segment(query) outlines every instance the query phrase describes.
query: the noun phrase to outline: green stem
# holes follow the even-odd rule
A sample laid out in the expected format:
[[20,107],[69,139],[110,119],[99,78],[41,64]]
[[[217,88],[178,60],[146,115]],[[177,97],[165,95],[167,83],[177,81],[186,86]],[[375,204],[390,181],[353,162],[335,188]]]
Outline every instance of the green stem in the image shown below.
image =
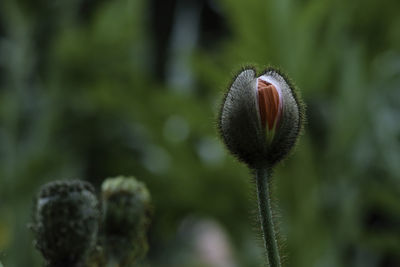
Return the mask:
[[264,243],[267,254],[269,265],[271,267],[281,267],[279,252],[276,237],[274,225],[272,217],[270,198],[269,187],[269,180],[272,174],[271,169],[267,168],[260,168],[256,170],[256,179],[258,202],[259,214],[264,241]]

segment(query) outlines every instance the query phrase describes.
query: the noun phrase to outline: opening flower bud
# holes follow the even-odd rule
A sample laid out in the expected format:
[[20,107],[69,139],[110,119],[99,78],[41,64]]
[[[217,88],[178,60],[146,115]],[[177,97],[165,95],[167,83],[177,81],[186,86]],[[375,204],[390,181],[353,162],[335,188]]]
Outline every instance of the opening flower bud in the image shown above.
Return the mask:
[[251,167],[266,165],[272,166],[285,157],[294,145],[301,129],[303,121],[303,106],[289,80],[277,70],[270,68],[257,77],[256,72],[253,68],[246,68],[237,75],[231,85],[226,95],[221,109],[219,121],[219,127],[222,138],[229,150],[241,160]]
[[282,98],[279,86],[278,87],[273,84],[265,77],[262,76],[257,79],[257,89],[258,107],[262,128],[266,129],[267,139],[268,143],[272,141],[276,128],[279,127],[279,122],[282,111]]

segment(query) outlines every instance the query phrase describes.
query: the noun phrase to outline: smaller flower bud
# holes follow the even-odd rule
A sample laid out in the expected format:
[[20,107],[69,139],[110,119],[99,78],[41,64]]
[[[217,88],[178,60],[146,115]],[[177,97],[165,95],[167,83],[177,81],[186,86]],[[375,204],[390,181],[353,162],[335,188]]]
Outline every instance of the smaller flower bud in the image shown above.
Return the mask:
[[46,260],[48,266],[55,267],[60,267],[83,266],[84,262],[96,243],[98,229],[99,213],[98,201],[94,193],[93,187],[87,182],[76,180],[70,181],[57,181],[48,183],[41,188],[36,200],[35,207],[33,230],[36,236],[36,247],[39,249]]
[[111,178],[104,181],[102,185],[103,211],[104,216],[103,221],[104,227],[102,241],[106,258],[111,262],[115,262],[119,264],[118,266],[129,266],[146,255],[148,248],[146,233],[150,221],[151,207],[151,197],[145,185],[132,177],[121,177]]
[[273,166],[287,155],[295,144],[303,123],[303,118],[304,108],[293,87],[287,78],[277,70],[270,68],[257,77],[255,69],[250,68],[246,68],[239,73],[235,78],[226,95],[220,112],[219,121],[219,129],[222,137],[229,150],[241,160],[253,168],[264,166]]

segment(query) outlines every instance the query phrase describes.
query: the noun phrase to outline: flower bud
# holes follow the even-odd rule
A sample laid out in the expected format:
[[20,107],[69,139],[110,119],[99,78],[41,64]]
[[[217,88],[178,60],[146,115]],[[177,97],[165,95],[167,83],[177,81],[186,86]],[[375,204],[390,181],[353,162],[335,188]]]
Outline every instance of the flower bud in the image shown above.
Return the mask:
[[242,161],[253,168],[264,166],[273,166],[287,155],[295,144],[303,123],[303,106],[289,80],[277,70],[270,68],[257,77],[256,72],[253,68],[245,68],[236,76],[226,95],[220,112],[219,123],[219,127],[220,133],[228,149]]
[[150,221],[151,205],[151,200],[150,195],[145,185],[132,177],[126,178],[122,177],[110,178],[104,181],[102,185],[102,193],[104,213],[103,224],[104,227],[102,240],[106,257],[109,261],[118,263],[118,266],[131,266],[138,260],[144,256],[147,252],[148,247],[146,233]]
[[36,236],[36,247],[40,250],[47,262],[48,266],[54,267],[73,266],[81,266],[85,261],[88,255],[95,245],[98,231],[99,211],[98,202],[92,186],[88,183],[83,181],[76,180],[74,181],[62,181],[50,182],[42,187],[38,195],[35,205],[35,209],[33,230]]

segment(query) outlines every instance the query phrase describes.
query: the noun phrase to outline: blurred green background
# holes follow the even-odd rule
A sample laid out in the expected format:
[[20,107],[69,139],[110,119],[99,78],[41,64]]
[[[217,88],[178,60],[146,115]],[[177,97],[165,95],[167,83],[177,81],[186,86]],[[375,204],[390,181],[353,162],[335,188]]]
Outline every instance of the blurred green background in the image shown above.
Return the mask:
[[262,254],[256,232],[254,199],[250,172],[226,152],[217,136],[215,118],[223,93],[233,74],[246,64],[256,64],[260,70],[270,64],[282,67],[297,84],[307,105],[308,124],[293,156],[278,167],[276,172],[274,198],[278,204],[281,234],[284,239],[285,266],[302,267],[350,267],[400,267],[400,2],[396,0],[379,1],[373,0],[275,0],[271,1],[251,0],[188,0],[55,0],[0,0],[0,259],[6,267],[42,266],[41,256],[34,248],[30,229],[32,200],[43,183],[57,179],[83,178],[98,186],[108,176],[133,175],[146,183],[152,194],[155,211],[149,235],[150,249],[146,262],[147,266],[203,266],[216,267],[261,266]]

